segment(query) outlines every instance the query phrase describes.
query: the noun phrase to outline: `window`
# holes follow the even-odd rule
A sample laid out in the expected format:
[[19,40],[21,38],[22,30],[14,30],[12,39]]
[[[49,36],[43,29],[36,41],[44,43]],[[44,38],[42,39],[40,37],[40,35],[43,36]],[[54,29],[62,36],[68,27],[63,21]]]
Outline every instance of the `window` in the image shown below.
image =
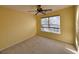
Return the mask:
[[45,32],[49,32],[56,33],[60,34],[60,16],[53,16],[51,17],[42,18],[41,21],[41,31]]

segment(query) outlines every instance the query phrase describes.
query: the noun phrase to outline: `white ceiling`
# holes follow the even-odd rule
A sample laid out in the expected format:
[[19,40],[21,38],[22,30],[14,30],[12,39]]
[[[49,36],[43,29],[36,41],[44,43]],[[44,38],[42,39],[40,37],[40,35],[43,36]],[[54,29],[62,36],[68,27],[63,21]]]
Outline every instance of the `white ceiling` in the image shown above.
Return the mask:
[[[28,13],[28,11],[32,11],[36,10],[36,5],[6,5],[3,7],[5,7],[16,10],[16,11],[20,11],[26,13]],[[55,11],[65,8],[72,6],[73,5],[42,5],[41,7],[44,9],[52,9],[52,11]],[[33,15],[33,12],[29,12],[32,13]]]

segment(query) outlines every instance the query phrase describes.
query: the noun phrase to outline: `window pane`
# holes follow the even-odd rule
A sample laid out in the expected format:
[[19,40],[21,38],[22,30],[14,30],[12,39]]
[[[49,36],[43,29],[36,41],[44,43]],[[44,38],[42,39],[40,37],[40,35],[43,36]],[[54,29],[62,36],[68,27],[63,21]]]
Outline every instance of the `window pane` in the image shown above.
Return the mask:
[[55,32],[59,32],[59,29],[55,29]]
[[55,16],[53,17],[49,17],[49,27],[51,27],[53,28],[50,28],[50,32],[57,33],[61,32],[60,31],[60,16]]
[[55,33],[59,33],[60,35],[60,29],[50,28],[49,27],[49,32]]
[[48,18],[42,18],[41,20],[41,24],[48,24]]
[[49,28],[49,32],[54,32],[54,28]]
[[48,32],[50,30],[47,28],[41,28],[41,31]]
[[41,24],[42,27],[48,27],[48,25],[46,24]]
[[56,29],[59,29],[60,27],[60,25],[54,24],[50,24],[50,27],[52,27]]
[[49,17],[49,24],[55,24],[60,25],[60,16],[56,16],[52,17]]

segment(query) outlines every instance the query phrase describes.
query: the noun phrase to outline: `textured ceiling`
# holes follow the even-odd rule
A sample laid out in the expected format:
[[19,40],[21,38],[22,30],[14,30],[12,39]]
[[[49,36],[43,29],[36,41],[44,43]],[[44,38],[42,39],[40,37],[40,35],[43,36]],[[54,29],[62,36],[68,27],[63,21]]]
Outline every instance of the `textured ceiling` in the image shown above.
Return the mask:
[[[28,11],[32,11],[36,10],[36,5],[7,5],[3,6],[5,7],[16,10],[16,11],[20,11],[25,13],[29,13],[28,12]],[[52,9],[52,11],[56,11],[64,8],[70,7],[72,5],[42,5],[41,7],[44,9]],[[35,12],[29,12],[30,13],[34,14],[33,13]]]

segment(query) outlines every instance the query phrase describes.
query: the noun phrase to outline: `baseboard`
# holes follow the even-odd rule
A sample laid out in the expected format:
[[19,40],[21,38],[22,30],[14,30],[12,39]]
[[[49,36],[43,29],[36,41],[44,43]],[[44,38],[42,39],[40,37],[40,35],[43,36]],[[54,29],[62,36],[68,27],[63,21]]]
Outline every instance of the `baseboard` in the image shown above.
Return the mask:
[[35,35],[31,37],[26,39],[26,37],[24,40],[16,42],[13,44],[7,46],[7,47],[0,49],[0,54],[1,52],[2,51],[9,48],[13,46],[21,43],[32,38],[36,36],[37,35]]

